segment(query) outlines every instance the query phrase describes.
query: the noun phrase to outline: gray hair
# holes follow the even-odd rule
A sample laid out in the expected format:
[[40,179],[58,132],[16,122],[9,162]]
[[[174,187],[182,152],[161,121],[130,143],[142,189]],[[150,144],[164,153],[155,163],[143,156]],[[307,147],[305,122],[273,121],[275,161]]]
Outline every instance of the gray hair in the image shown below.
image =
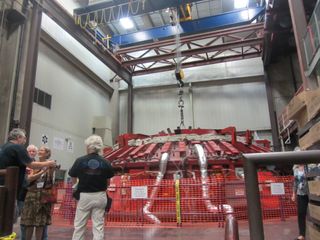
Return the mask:
[[91,135],[85,140],[85,144],[88,150],[92,153],[99,153],[103,147],[103,142],[101,137],[97,135]]
[[24,130],[20,128],[16,128],[12,129],[9,133],[8,137],[8,141],[16,140],[20,137],[26,137],[26,133],[25,130]]
[[49,159],[51,156],[51,149],[49,147],[45,146],[41,146],[40,149],[42,148],[45,149],[46,153],[47,154],[46,159]]
[[35,145],[31,144],[29,146],[28,144],[27,151],[28,151],[32,149],[36,149],[34,150],[38,151],[38,149]]

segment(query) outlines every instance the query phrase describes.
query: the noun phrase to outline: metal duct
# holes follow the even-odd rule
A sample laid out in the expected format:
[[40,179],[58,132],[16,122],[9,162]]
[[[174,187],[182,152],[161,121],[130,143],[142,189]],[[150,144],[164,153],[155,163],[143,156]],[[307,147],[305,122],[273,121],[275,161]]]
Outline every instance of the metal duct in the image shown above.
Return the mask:
[[[194,146],[198,156],[198,160],[200,168],[201,177],[202,189],[202,196],[204,200],[207,210],[211,212],[217,212],[219,208],[218,208],[218,206],[212,204],[209,195],[209,187],[207,182],[208,178],[207,169],[207,161],[206,156],[205,156],[203,147],[199,144],[195,144]],[[219,207],[221,208],[227,213],[232,213],[233,211],[232,207],[229,205],[224,204],[220,206]]]
[[153,222],[157,224],[160,224],[161,222],[158,218],[149,211],[151,207],[153,204],[154,200],[153,200],[156,196],[158,192],[160,184],[165,174],[167,167],[167,163],[169,158],[169,154],[167,153],[163,153],[161,157],[159,168],[159,171],[157,176],[156,181],[153,188],[148,201],[143,208],[143,212],[146,217]]

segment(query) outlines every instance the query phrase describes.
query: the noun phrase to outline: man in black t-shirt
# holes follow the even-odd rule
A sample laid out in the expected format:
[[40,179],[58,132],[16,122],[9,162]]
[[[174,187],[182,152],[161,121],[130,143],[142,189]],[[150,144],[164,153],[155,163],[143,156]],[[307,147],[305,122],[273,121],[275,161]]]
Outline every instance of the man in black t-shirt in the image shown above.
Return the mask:
[[[8,142],[1,146],[0,147],[0,172],[11,166],[15,166],[19,167],[18,186],[18,191],[17,195],[18,197],[22,188],[25,177],[26,167],[33,168],[54,167],[56,163],[52,160],[45,162],[35,162],[30,158],[26,149],[24,145],[26,142],[26,135],[23,129],[16,128],[9,132]],[[0,176],[0,185],[4,185],[4,176]]]
[[80,193],[80,198],[78,202],[74,224],[73,240],[83,240],[85,234],[87,221],[91,213],[93,225],[93,239],[100,240],[104,240],[104,213],[107,203],[106,190],[108,186],[108,180],[115,175],[110,163],[102,157],[99,154],[103,146],[102,138],[96,135],[93,135],[85,140],[85,143],[87,151],[87,155],[84,156],[77,159],[69,171],[69,174],[75,184],[78,180],[78,190]]

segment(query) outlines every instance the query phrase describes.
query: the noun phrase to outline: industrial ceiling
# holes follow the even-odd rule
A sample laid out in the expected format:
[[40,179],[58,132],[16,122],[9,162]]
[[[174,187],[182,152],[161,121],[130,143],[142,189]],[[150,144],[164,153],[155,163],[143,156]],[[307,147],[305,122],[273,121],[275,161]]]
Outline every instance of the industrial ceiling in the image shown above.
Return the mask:
[[[74,10],[75,21],[88,34],[92,37],[98,46],[116,57],[125,68],[133,75],[139,75],[175,69],[178,63],[184,68],[243,59],[262,56],[266,65],[275,60],[281,54],[287,54],[295,49],[289,9],[287,1],[277,0],[269,1],[245,0],[122,0],[73,0],[82,3],[82,7]],[[313,11],[316,0],[308,0],[304,2],[307,15]],[[270,17],[265,24],[267,13]],[[131,22],[121,22],[125,18]],[[174,12],[178,17],[175,23]]]

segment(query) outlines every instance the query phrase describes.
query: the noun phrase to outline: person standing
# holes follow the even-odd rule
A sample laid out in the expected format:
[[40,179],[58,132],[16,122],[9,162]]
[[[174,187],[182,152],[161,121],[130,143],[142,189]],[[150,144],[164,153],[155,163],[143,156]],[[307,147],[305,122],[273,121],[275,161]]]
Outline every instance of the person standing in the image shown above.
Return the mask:
[[[43,196],[47,191],[53,187],[54,181],[54,175],[55,167],[41,169],[38,173],[35,169],[32,175],[31,173],[28,178],[30,180],[24,206],[22,213],[21,220],[21,225],[25,225],[26,236],[26,240],[31,240],[33,235],[34,227],[36,230],[36,240],[42,240],[43,238],[44,229],[46,226],[51,224],[51,214],[52,202],[43,202]],[[51,154],[51,150],[45,146],[41,146],[38,153],[40,163],[41,162],[46,162],[50,158]]]
[[308,189],[307,185],[306,172],[305,170],[306,166],[304,165],[295,165],[293,169],[294,174],[293,193],[292,197],[292,201],[296,201],[297,205],[298,214],[298,218],[299,236],[295,239],[298,240],[303,240],[305,239],[306,227],[306,218],[309,199],[308,196]]
[[[24,146],[26,142],[26,134],[24,130],[19,128],[15,128],[10,131],[8,138],[8,142],[1,146],[0,147],[0,171],[4,172],[6,168],[11,166],[15,166],[19,168],[18,182],[17,191],[17,200],[22,191],[25,180],[26,167],[32,168],[32,169],[48,167],[53,167],[56,165],[55,161],[51,160],[44,162],[38,162],[34,161],[30,158],[26,149]],[[0,176],[0,185],[4,185],[4,176]]]
[[107,204],[107,200],[106,191],[108,184],[107,185],[108,180],[114,176],[114,171],[110,163],[105,159],[99,155],[103,147],[103,143],[101,137],[96,135],[92,135],[85,140],[87,155],[81,157],[77,159],[69,171],[69,175],[74,183],[78,182],[78,190],[80,193],[80,198],[77,204],[76,213],[74,223],[74,230],[72,240],[84,240],[85,230],[86,232],[86,226],[88,219],[91,215],[93,226],[92,233],[93,231],[93,240],[104,240],[104,220],[105,208]]
[[[27,178],[29,177],[31,173],[31,169],[27,168],[26,169],[26,173],[24,182],[22,188],[18,197],[18,208],[19,216],[21,216],[22,210],[24,205],[24,201],[27,193],[27,188],[30,181],[31,180]],[[35,161],[35,159],[38,153],[38,149],[35,145],[31,144],[29,146],[28,144],[27,150],[29,157],[33,160],[31,161]],[[25,229],[23,225],[20,225],[20,240],[25,240]]]

